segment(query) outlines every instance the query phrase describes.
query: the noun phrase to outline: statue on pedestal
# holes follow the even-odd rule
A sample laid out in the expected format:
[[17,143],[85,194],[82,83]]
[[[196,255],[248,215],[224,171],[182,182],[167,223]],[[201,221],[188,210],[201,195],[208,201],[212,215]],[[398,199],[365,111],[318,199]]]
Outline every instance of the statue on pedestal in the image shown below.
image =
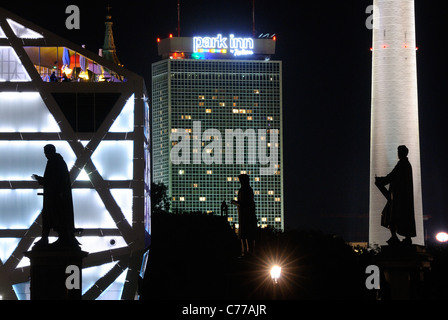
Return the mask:
[[[413,184],[412,167],[407,156],[409,151],[407,147],[403,145],[398,147],[398,155],[399,161],[391,173],[384,177],[375,177],[375,183],[387,200],[387,204],[383,210],[381,220],[381,225],[391,230],[391,238],[387,241],[389,245],[400,243],[397,234],[404,236],[403,244],[412,245],[411,237],[416,237],[416,230],[414,212],[414,201]],[[389,190],[384,187],[388,184],[390,185]]]
[[34,248],[43,248],[49,245],[48,240],[51,228],[58,233],[58,240],[50,246],[54,247],[80,247],[75,235],[73,201],[72,196],[70,176],[66,163],[61,155],[57,153],[54,145],[49,144],[44,147],[44,154],[48,160],[43,178],[33,173],[32,177],[44,188],[42,218],[43,225],[42,234],[42,238],[35,244]]

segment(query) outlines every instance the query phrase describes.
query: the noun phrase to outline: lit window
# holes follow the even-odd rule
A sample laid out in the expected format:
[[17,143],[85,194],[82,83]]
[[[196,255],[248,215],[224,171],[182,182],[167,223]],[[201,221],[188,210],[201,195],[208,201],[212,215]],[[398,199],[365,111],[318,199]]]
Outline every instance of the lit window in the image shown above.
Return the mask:
[[228,222],[232,222],[233,220],[233,218],[232,217],[228,217]]
[[261,220],[262,222],[266,222],[267,220],[267,218],[266,217],[262,217]]
[[179,200],[180,201],[182,202],[185,201],[185,197],[180,197]]
[[272,116],[268,116],[267,118],[268,119],[266,120],[273,121],[273,117]]
[[232,112],[235,113],[239,113],[239,110],[237,109],[233,109]]
[[261,92],[257,89],[255,89],[254,92],[254,94],[258,94]]
[[206,113],[212,113],[212,109],[206,109]]
[[211,175],[213,172],[212,170],[207,170],[207,174]]
[[281,200],[281,198],[280,197],[276,197],[275,200],[276,202],[280,202]]
[[206,201],[206,197],[199,197],[199,201],[204,202]]
[[179,170],[179,175],[182,175],[186,172],[184,170]]
[[223,107],[225,106],[225,102],[220,102],[219,105]]
[[255,177],[254,180],[255,181],[260,181],[260,178],[259,177]]
[[253,118],[252,116],[248,116],[247,119],[248,120],[250,121],[254,119]]
[[205,98],[205,96],[204,95],[200,95],[199,97],[198,95],[198,99],[204,100]]
[[281,222],[281,218],[280,217],[276,217],[275,220],[275,222]]
[[232,177],[227,177],[227,181],[232,181]]
[[274,195],[274,191],[270,190],[272,191],[268,191],[269,196],[270,195]]

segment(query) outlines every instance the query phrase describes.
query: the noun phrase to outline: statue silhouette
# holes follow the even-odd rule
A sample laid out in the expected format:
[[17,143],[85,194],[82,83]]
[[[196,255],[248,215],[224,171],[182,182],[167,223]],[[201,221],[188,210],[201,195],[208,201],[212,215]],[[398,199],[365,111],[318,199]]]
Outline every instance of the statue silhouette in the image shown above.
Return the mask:
[[76,246],[79,244],[75,238],[74,217],[73,203],[70,178],[66,163],[61,155],[57,153],[54,145],[49,144],[44,147],[44,153],[48,160],[43,178],[35,174],[31,176],[43,186],[44,194],[42,216],[43,224],[42,235],[42,239],[35,244],[37,248],[48,245],[48,239],[51,229],[55,230],[58,234],[58,240],[52,245],[57,246]]
[[254,193],[250,185],[249,180],[249,176],[245,174],[241,174],[239,177],[239,181],[241,185],[238,194],[238,201],[232,200],[232,204],[236,205],[238,209],[239,233],[239,238],[241,239],[242,251],[242,257],[247,253],[253,253],[255,246],[255,236],[257,228],[257,220],[255,210],[256,208],[254,200]]
[[[411,237],[416,237],[416,232],[414,212],[413,182],[412,171],[412,167],[407,157],[409,151],[407,147],[403,145],[398,147],[398,156],[399,160],[394,169],[386,177],[375,177],[375,184],[386,198],[388,202],[382,212],[381,225],[391,230],[391,237],[387,242],[391,245],[400,243],[396,233],[405,237],[402,243],[410,245],[412,242]],[[384,187],[388,184],[390,185],[389,190]]]

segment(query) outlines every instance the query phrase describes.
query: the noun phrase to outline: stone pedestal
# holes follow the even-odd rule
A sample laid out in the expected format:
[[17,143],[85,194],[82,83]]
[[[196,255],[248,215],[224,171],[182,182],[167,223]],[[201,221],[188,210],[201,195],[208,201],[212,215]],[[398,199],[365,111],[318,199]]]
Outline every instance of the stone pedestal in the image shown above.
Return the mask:
[[[82,261],[89,253],[73,248],[52,248],[51,245],[46,248],[26,252],[23,254],[31,260],[30,275],[30,284],[31,300],[82,300]],[[75,266],[68,269],[69,266]]]
[[381,252],[376,258],[376,265],[380,268],[382,275],[380,287],[381,297],[384,299],[398,300],[419,299],[424,299],[428,293],[427,290],[427,275],[430,270],[432,258],[426,251],[425,246],[413,245],[410,246],[399,245],[395,246],[381,246]]

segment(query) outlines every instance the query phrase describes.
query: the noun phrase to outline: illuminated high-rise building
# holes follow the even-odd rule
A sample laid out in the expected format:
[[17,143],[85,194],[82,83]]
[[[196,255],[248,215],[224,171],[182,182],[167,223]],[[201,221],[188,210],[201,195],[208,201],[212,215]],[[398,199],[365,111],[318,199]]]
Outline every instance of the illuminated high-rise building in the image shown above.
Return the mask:
[[412,242],[416,244],[424,244],[421,186],[419,131],[417,83],[416,50],[415,16],[414,0],[374,0],[373,38],[372,95],[371,118],[370,209],[369,244],[385,245],[390,236],[389,230],[381,226],[381,213],[387,201],[375,185],[375,175],[384,176],[392,171],[398,160],[397,149],[398,145],[406,145],[409,150],[409,160],[413,169],[413,177],[415,218],[417,235]]
[[[84,229],[77,237],[82,249],[90,254],[83,261],[82,279],[83,299],[135,299],[146,236],[150,235],[149,162],[149,109],[145,85],[142,78],[118,65],[31,23],[5,10],[0,9],[0,154],[0,213],[0,294],[3,299],[29,299],[30,260],[24,256],[41,237],[41,214],[42,206],[41,187],[31,178],[32,174],[43,175],[47,161],[43,153],[43,147],[50,142],[64,158],[70,171],[74,206],[75,228]],[[50,234],[51,243],[57,234]]]
[[220,34],[214,37],[172,37],[159,41],[159,53],[163,60],[153,64],[152,72],[153,182],[165,184],[168,188],[172,213],[199,212],[220,215],[223,200],[229,206],[229,223],[238,227],[237,209],[230,202],[236,198],[240,187],[238,176],[245,173],[250,176],[250,183],[254,191],[259,226],[284,230],[284,208],[282,149],[282,62],[269,59],[275,52],[275,38],[253,39]]

